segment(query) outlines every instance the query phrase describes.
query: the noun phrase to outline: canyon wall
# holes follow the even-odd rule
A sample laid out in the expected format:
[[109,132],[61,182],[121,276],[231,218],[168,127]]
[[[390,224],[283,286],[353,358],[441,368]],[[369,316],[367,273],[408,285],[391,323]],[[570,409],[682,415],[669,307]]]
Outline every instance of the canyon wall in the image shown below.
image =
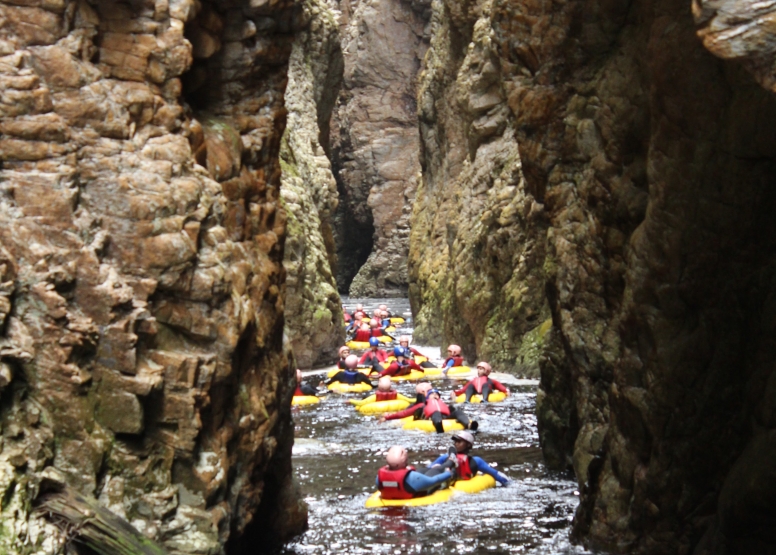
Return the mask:
[[58,554],[65,537],[43,511],[34,510],[42,479],[68,485],[99,502],[172,553],[211,554],[240,551],[240,538],[281,540],[301,530],[307,517],[290,480],[290,454],[293,437],[289,406],[293,378],[283,342],[285,215],[279,208],[280,165],[278,157],[286,116],[283,100],[291,44],[307,13],[291,0],[204,2],[189,0],[113,2],[74,0],[0,1],[0,487],[0,552]]
[[[760,3],[637,1],[623,4],[583,0],[548,6],[540,2],[435,0],[430,51],[419,103],[423,152],[423,179],[417,194],[410,256],[412,302],[422,336],[466,343],[469,354],[494,357],[492,338],[528,328],[530,313],[542,321],[548,308],[552,324],[535,334],[542,380],[537,400],[542,446],[551,466],[572,466],[580,483],[581,503],[574,524],[575,537],[597,547],[624,553],[709,555],[776,552],[771,523],[776,509],[776,483],[770,471],[774,440],[773,303],[775,288],[773,211],[776,200],[776,98],[773,89],[769,6]],[[499,256],[498,234],[512,234]]]
[[340,290],[355,296],[405,296],[408,287],[407,262],[410,217],[419,172],[416,103],[417,74],[426,48],[425,30],[430,0],[339,0],[345,68],[343,86],[332,121],[332,158],[341,201],[335,218],[335,233],[337,237],[337,280]]
[[341,303],[332,269],[336,264],[336,253],[331,222],[338,203],[337,187],[327,155],[322,145],[326,144],[329,122],[341,81],[343,66],[338,23],[333,12],[321,1],[309,0],[305,5],[310,23],[309,28],[299,35],[293,47],[289,64],[289,82],[284,100],[289,113],[281,150],[282,177],[281,198],[287,213],[287,234],[283,264],[287,273],[285,310],[286,332],[299,367],[306,368],[331,362],[337,359],[337,350],[345,341]]

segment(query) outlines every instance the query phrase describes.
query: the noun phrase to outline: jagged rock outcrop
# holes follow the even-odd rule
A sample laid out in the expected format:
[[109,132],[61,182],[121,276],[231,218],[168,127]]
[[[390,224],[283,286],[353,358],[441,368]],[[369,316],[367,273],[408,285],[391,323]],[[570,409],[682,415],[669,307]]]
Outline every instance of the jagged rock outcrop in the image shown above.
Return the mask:
[[337,282],[340,288],[354,296],[405,296],[407,289],[407,254],[409,242],[409,222],[419,172],[416,97],[417,74],[427,45],[424,30],[428,17],[429,0],[338,0],[342,16],[342,40],[345,57],[345,71],[343,85],[332,122],[332,157],[341,197],[335,224],[338,258]]
[[431,47],[425,61],[419,100],[423,174],[414,209],[410,250],[410,298],[415,318],[415,334],[419,341],[460,343],[471,361],[477,354],[501,370],[514,370],[526,376],[538,376],[537,356],[550,325],[545,301],[543,264],[547,221],[541,201],[534,195],[523,178],[514,115],[509,106],[511,68],[502,66],[489,16],[476,20],[483,6],[470,3],[434,3]]
[[284,259],[287,293],[285,308],[287,334],[299,367],[308,367],[336,360],[338,347],[345,343],[341,303],[332,269],[337,263],[331,222],[338,203],[337,188],[328,157],[323,147],[328,138],[329,121],[342,77],[343,63],[338,24],[335,14],[321,0],[308,0],[304,6],[311,26],[301,33],[294,44],[289,64],[289,82],[285,97],[289,116],[281,150],[283,169],[281,195],[287,214],[287,234]]
[[[464,274],[471,260],[487,260],[489,242],[476,243],[480,227],[493,219],[484,200],[455,226],[450,216],[470,207],[478,190],[497,196],[503,185],[482,177],[488,154],[513,139],[519,152],[523,182],[514,171],[512,201],[517,203],[526,241],[511,245],[505,254],[532,245],[538,257],[527,266],[532,276],[525,278],[525,305],[541,313],[540,295],[544,295],[554,323],[544,338],[538,408],[543,446],[551,464],[574,467],[582,494],[574,530],[578,538],[617,552],[649,554],[686,553],[704,554],[772,553],[776,546],[770,523],[776,508],[776,482],[769,472],[774,433],[772,386],[774,262],[773,208],[775,200],[776,134],[769,123],[776,112],[776,97],[758,85],[742,66],[770,89],[771,37],[767,30],[769,6],[761,3],[697,2],[692,6],[700,29],[697,35],[689,3],[645,0],[623,4],[588,1],[552,5],[508,0],[457,2],[437,0],[434,4],[432,43],[424,91],[450,92],[456,85],[460,120],[448,115],[433,94],[420,98],[424,177],[418,192],[417,221],[435,221],[431,206],[447,214],[411,236],[412,306],[423,316],[421,332],[450,339],[457,333],[484,355],[485,329],[470,307],[503,294],[498,279],[479,279],[480,289],[467,289]],[[487,74],[494,74],[491,96],[481,114],[474,110]],[[422,244],[429,238],[447,258],[435,269]],[[455,129],[470,124],[473,140],[465,143]],[[717,60],[704,46],[713,52],[739,63]]]
[[284,271],[282,265],[285,220],[279,206],[280,168],[278,154],[286,117],[283,102],[288,60],[295,31],[305,23],[296,2],[196,2],[192,0],[109,2],[105,1],[0,1],[0,360],[0,553],[58,553],[64,538],[42,513],[31,513],[41,476],[66,481],[174,553],[221,554],[227,541],[238,547],[240,534],[280,539],[300,530],[306,516],[290,480],[290,450],[293,437],[289,408],[292,378],[283,344]]

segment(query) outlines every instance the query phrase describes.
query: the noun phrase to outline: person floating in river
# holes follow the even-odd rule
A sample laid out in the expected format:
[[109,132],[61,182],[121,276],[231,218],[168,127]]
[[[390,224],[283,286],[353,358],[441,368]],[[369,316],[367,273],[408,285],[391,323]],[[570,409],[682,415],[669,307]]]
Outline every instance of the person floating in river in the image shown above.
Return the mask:
[[344,345],[339,348],[338,353],[340,358],[337,363],[337,367],[342,370],[346,369],[347,367],[345,363],[346,359],[350,354],[350,348]]
[[296,388],[293,396],[313,396],[317,395],[317,391],[316,387],[303,383],[303,378],[301,370],[297,369],[296,372]]
[[412,466],[408,466],[408,453],[406,449],[400,446],[392,446],[388,451],[386,457],[387,465],[379,469],[376,481],[377,486],[383,499],[410,499],[416,497],[421,497],[432,493],[456,477],[455,469],[448,469],[441,466],[419,470]]
[[457,366],[463,366],[464,360],[461,355],[461,347],[454,344],[450,344],[447,349],[448,356],[443,363],[442,367],[443,369],[443,373],[446,377],[450,368]]
[[423,368],[407,357],[407,351],[402,347],[398,346],[393,348],[393,355],[397,358],[386,368],[378,373],[381,376],[401,376],[410,374],[412,370],[423,372]]
[[385,362],[388,357],[388,353],[380,348],[381,342],[375,337],[369,338],[370,349],[363,354],[359,360],[359,366],[370,366],[373,373],[380,373],[383,369],[381,363]]
[[352,337],[351,340],[361,342],[368,342],[373,335],[371,329],[369,325],[363,322],[360,327],[361,328],[357,328]]
[[[408,335],[403,335],[399,337],[399,345],[404,348],[407,353],[407,358],[414,360],[414,356],[418,356],[428,358],[416,349],[410,347],[411,337]],[[424,368],[435,368],[434,364],[426,360],[418,364]]]
[[401,411],[381,417],[379,420],[380,424],[385,421],[399,419],[412,416],[416,419],[426,419],[431,420],[437,433],[444,433],[443,420],[453,418],[466,428],[476,431],[478,428],[478,422],[474,420],[470,420],[466,414],[460,409],[450,407],[441,399],[441,395],[439,391],[435,389],[430,389],[426,394],[426,400],[422,403],[417,403]]
[[[452,436],[452,440],[454,444],[454,448],[439,457],[431,463],[428,468],[440,468],[448,467],[452,462],[458,469],[458,480],[469,480],[476,475],[478,471],[491,476],[503,486],[509,484],[509,479],[503,474],[499,472],[479,457],[474,457],[469,454],[473,446],[474,441],[474,437],[469,431],[455,431]],[[452,460],[454,457],[456,461]]]
[[375,393],[361,400],[349,400],[350,403],[356,406],[361,406],[365,404],[373,402],[399,400],[405,401],[411,403],[415,402],[413,400],[399,393],[393,388],[393,384],[389,377],[383,377],[378,380],[378,387]]
[[343,315],[344,323],[348,324],[353,318],[351,314],[347,312],[347,310],[344,304],[342,306]]
[[373,387],[368,377],[357,370],[358,358],[356,355],[349,355],[345,360],[346,369],[338,372],[320,385],[327,386],[335,382],[339,382],[351,385],[359,383],[364,383],[368,385],[372,388]]
[[464,402],[468,403],[473,395],[478,394],[482,395],[482,402],[488,402],[489,395],[495,390],[502,391],[507,397],[510,391],[502,384],[496,380],[488,377],[492,369],[489,363],[483,361],[477,364],[477,370],[478,376],[470,381],[464,386],[451,394],[453,399],[457,396],[465,393],[466,397]]
[[384,304],[380,304],[378,308],[382,311],[384,319],[385,318],[389,318],[389,320],[392,316],[392,314],[388,308],[388,306]]
[[394,338],[386,332],[384,328],[380,327],[380,321],[374,318],[369,321],[369,325],[371,332],[371,337],[377,337],[377,338],[385,336],[389,337],[394,340]]

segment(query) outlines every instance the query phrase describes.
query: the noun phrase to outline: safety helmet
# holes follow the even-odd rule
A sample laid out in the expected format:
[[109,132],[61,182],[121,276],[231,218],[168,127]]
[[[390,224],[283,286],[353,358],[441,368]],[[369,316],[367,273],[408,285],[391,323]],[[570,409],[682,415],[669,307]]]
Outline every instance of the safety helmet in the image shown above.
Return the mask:
[[452,434],[452,439],[458,438],[469,443],[470,446],[473,446],[474,440],[474,436],[470,432],[463,430],[465,431],[457,431]]
[[378,389],[382,391],[390,391],[392,384],[391,380],[389,376],[382,376],[378,381]]
[[489,375],[491,373],[492,369],[491,365],[484,361],[482,361],[477,364],[477,369],[481,368],[485,371],[485,375]]
[[345,360],[345,364],[348,369],[354,369],[357,367],[359,358],[355,355],[349,355]]
[[369,321],[369,325],[372,327],[376,327],[380,325],[379,324],[378,320],[373,318]]
[[388,308],[386,304],[381,304],[377,307],[382,311],[387,311]]
[[369,345],[373,347],[379,346],[380,345],[380,341],[375,337],[371,337],[369,340]]
[[389,466],[394,469],[404,468],[407,464],[408,454],[406,448],[399,446],[392,446],[388,451],[386,455],[386,460]]
[[454,356],[460,356],[461,352],[461,347],[458,345],[453,344],[449,345],[447,350]]
[[432,385],[430,383],[426,382],[422,382],[418,384],[415,386],[416,393],[425,395],[428,390],[432,389]]
[[344,352],[350,353],[350,348],[347,346],[341,346],[338,351],[339,356],[342,357]]
[[401,335],[399,339],[399,343],[407,342],[408,346],[411,341],[411,339],[409,335]]
[[406,357],[406,351],[403,347],[399,346],[395,346],[393,350],[393,355],[396,357]]
[[429,389],[426,393],[426,398],[428,399],[430,395],[435,393],[441,397],[441,393],[438,389],[432,388],[433,389]]

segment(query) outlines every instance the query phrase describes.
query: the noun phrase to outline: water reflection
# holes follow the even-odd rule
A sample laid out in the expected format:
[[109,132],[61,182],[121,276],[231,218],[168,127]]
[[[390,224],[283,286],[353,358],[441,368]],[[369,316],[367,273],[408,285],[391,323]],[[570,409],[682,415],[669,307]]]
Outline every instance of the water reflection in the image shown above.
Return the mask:
[[[376,418],[361,416],[347,404],[347,397],[332,393],[317,406],[295,408],[296,442],[294,450],[295,475],[310,507],[309,531],[283,550],[283,554],[382,553],[491,553],[582,554],[588,552],[569,543],[568,531],[577,503],[576,483],[567,476],[547,471],[542,463],[534,412],[536,392],[530,387],[511,387],[513,395],[500,404],[466,405],[465,411],[481,423],[473,453],[498,466],[513,481],[509,487],[492,489],[480,494],[456,496],[451,502],[431,506],[369,510],[364,507],[365,500],[374,489],[377,469],[384,464],[384,451],[393,444],[403,444],[410,452],[410,462],[417,465],[429,462],[450,446],[450,435],[405,431],[388,423],[378,424]],[[395,315],[409,315],[409,303],[403,299],[351,299],[345,301],[350,308],[360,301],[368,311],[382,302],[388,305]],[[414,395],[414,384],[398,384],[399,392]],[[448,392],[457,382],[440,382]],[[420,346],[424,353],[431,350]]]

